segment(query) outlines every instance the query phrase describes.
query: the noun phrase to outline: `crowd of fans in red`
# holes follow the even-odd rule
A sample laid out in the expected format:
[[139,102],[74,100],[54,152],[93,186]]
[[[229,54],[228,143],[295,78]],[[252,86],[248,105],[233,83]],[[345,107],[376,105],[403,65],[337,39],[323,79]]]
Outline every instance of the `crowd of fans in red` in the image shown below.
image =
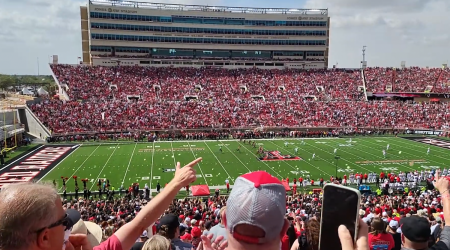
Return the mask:
[[[230,70],[215,68],[159,68],[131,66],[107,67],[96,67],[61,65],[51,65],[60,84],[67,84],[70,101],[48,100],[29,106],[42,122],[54,132],[104,131],[109,130],[122,131],[138,129],[187,128],[227,128],[263,126],[268,127],[318,127],[316,126],[407,128],[448,128],[450,119],[450,104],[442,103],[424,103],[385,101],[363,101],[364,94],[360,87],[363,83],[360,70],[333,69],[329,70],[287,70],[238,69]],[[396,80],[393,90],[408,91],[419,86],[431,85],[435,86],[432,91],[444,91],[443,87],[450,77],[449,70],[415,68],[395,71],[384,68],[369,68],[364,72],[368,90],[381,90],[390,81]],[[437,82],[438,75],[441,82]],[[128,98],[140,98],[133,100]]]
[[430,92],[437,93],[450,93],[450,71],[447,67],[446,69],[434,68],[427,69],[425,68],[413,67],[401,69],[391,68],[380,68],[369,68],[365,69],[365,76],[367,91],[374,92],[418,92],[422,93],[426,91],[428,86],[431,86]]

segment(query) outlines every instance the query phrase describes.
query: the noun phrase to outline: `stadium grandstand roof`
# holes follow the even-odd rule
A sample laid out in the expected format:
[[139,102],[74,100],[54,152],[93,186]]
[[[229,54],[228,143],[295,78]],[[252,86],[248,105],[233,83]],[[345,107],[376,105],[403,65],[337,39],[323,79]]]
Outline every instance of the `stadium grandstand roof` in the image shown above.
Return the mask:
[[90,0],[89,3],[92,4],[105,5],[138,8],[162,9],[169,10],[201,11],[220,12],[248,13],[275,14],[293,14],[306,15],[310,14],[319,15],[328,15],[328,9],[307,9],[285,8],[266,8],[244,7],[213,6],[199,5],[170,4],[168,3],[158,3],[142,2],[134,1],[112,0]]

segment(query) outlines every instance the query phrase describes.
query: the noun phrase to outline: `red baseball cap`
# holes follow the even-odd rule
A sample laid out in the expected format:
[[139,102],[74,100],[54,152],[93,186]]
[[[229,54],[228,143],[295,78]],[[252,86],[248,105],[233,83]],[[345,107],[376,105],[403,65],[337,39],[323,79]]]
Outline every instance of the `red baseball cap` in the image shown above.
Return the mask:
[[188,241],[192,240],[192,235],[188,233],[185,233],[184,235],[179,238],[182,240],[190,240]]

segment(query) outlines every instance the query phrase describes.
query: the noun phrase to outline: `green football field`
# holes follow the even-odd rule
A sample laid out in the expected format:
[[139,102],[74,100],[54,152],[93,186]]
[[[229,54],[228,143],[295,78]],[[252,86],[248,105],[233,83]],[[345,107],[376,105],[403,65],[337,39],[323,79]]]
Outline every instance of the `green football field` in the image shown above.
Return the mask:
[[[338,171],[338,176],[342,177],[345,173],[392,172],[422,170],[436,168],[446,168],[450,166],[450,150],[402,138],[386,137],[358,137],[352,139],[351,144],[348,138],[304,139],[304,146],[299,139],[290,139],[256,140],[257,145],[263,146],[265,151],[278,151],[283,155],[299,156],[302,160],[276,161],[259,161],[257,154],[257,148],[236,140],[208,141],[159,142],[151,143],[127,143],[123,142],[113,143],[83,144],[74,151],[45,176],[42,180],[51,181],[56,180],[61,191],[61,176],[68,177],[67,186],[67,192],[74,192],[74,181],[71,177],[75,175],[80,178],[89,178],[88,188],[96,192],[99,178],[109,179],[111,184],[117,189],[121,186],[126,187],[137,181],[143,189],[146,182],[153,191],[159,181],[162,187],[173,177],[175,164],[180,161],[182,166],[198,157],[202,157],[203,161],[196,166],[198,180],[192,185],[201,184],[207,184],[211,189],[224,188],[226,178],[232,186],[236,178],[245,173],[258,170],[263,170],[281,179],[288,177],[292,183],[293,178],[305,177],[307,175],[316,180],[322,177],[327,180]],[[390,144],[386,159],[381,152]],[[340,160],[335,159],[334,149],[336,149]],[[241,145],[241,152],[236,151]],[[298,153],[293,152],[298,146]],[[430,154],[426,153],[430,146]],[[81,189],[82,182],[78,181]],[[317,156],[312,160],[313,154]],[[221,145],[223,152],[219,150]]]

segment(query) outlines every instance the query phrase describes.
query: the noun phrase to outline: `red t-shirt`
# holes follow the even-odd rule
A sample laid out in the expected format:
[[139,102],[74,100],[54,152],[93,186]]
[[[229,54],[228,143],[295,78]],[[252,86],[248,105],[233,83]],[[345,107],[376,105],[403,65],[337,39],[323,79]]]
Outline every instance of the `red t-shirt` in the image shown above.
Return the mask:
[[382,249],[391,250],[395,247],[395,243],[392,235],[388,233],[384,233],[376,235],[376,236],[370,233],[368,239],[370,250],[373,250],[373,246],[377,246]]
[[107,240],[103,242],[98,246],[93,247],[93,250],[123,250],[122,247],[121,243],[118,238],[114,235],[113,235],[107,239]]
[[284,235],[281,241],[282,245],[281,243],[281,250],[287,250],[291,249],[289,247],[289,239],[288,235]]

